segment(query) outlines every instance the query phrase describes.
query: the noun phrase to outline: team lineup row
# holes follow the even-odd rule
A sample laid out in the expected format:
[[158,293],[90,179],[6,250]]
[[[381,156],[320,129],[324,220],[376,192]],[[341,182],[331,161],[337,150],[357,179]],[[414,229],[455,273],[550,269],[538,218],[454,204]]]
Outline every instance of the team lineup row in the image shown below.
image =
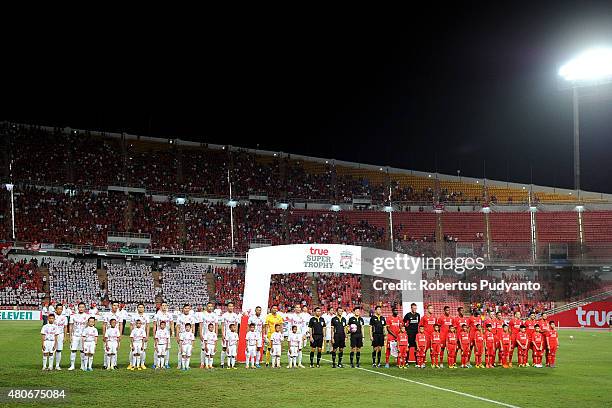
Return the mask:
[[[476,367],[494,367],[496,354],[500,365],[511,368],[513,353],[517,349],[519,367],[528,366],[528,354],[531,349],[533,367],[542,367],[542,356],[546,355],[546,365],[554,368],[558,343],[558,337],[554,322],[549,322],[544,314],[540,320],[535,320],[535,313],[523,321],[518,314],[507,323],[494,313],[484,321],[476,312],[471,318],[464,317],[462,308],[458,308],[458,316],[450,317],[450,308],[445,307],[443,316],[435,317],[430,306],[422,320],[413,303],[409,313],[402,319],[394,308],[390,317],[382,316],[378,306],[369,323],[369,337],[372,344],[372,366],[381,368],[381,352],[385,349],[385,367],[389,367],[390,357],[395,357],[398,367],[405,368],[408,360],[416,360],[416,367],[424,368],[428,350],[432,367],[440,368],[446,351],[448,368],[456,368],[456,356],[460,355],[461,367],[469,368],[473,352]],[[314,316],[301,312],[301,305],[296,305],[293,312],[283,317],[274,305],[265,319],[259,306],[248,320],[248,327],[244,336],[246,368],[259,368],[265,350],[266,366],[280,367],[283,343],[287,343],[288,368],[302,367],[302,351],[307,340],[310,344],[310,367],[319,367],[326,341],[331,352],[333,368],[341,368],[347,336],[350,340],[350,365],[359,368],[365,327],[360,308],[356,307],[348,316],[340,306],[328,323],[321,315],[321,309],[316,307]],[[164,302],[152,319],[153,335],[153,366],[158,369],[169,368],[170,354],[173,338],[177,345],[178,369],[188,370],[196,337],[201,340],[200,368],[212,368],[217,347],[219,323],[221,327],[221,367],[235,368],[238,349],[240,316],[230,301],[224,314],[218,317],[214,312],[211,302],[198,320],[187,303],[175,319]],[[77,352],[81,354],[81,370],[91,371],[99,335],[95,317],[86,313],[84,303],[79,303],[77,312],[68,319],[62,312],[62,305],[58,306],[41,330],[43,358],[43,370],[59,369],[65,336],[70,344],[70,370],[74,370]],[[140,304],[130,321],[128,370],[145,370],[151,322]],[[121,345],[124,321],[118,313],[118,303],[112,303],[111,308],[102,318],[102,337],[104,345],[104,368],[111,370],[117,368],[117,355]],[[282,331],[283,323],[288,323],[290,330],[285,336]]]

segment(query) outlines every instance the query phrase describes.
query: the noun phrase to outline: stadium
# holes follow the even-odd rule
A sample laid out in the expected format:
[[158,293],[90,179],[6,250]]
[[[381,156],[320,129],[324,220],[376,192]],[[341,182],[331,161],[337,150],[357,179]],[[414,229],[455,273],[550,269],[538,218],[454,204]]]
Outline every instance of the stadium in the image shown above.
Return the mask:
[[[204,403],[209,406],[318,406],[322,405],[381,406],[608,406],[612,403],[609,364],[612,358],[612,195],[608,179],[601,184],[580,173],[577,120],[574,115],[574,185],[525,182],[514,176],[486,178],[487,169],[505,168],[503,148],[481,157],[485,162],[483,175],[378,164],[365,143],[345,153],[352,161],[314,153],[297,142],[288,153],[284,142],[270,141],[266,148],[226,136],[227,145],[173,132],[132,132],[42,124],[8,118],[0,123],[0,395],[2,406],[81,406],[107,403],[128,406]],[[597,88],[604,135],[611,135],[612,52],[603,61],[611,68],[591,84],[569,76],[560,94],[572,94],[576,116],[578,94]],[[586,166],[606,166],[609,156]],[[551,146],[540,154],[553,155]],[[580,185],[600,187],[589,191]]]

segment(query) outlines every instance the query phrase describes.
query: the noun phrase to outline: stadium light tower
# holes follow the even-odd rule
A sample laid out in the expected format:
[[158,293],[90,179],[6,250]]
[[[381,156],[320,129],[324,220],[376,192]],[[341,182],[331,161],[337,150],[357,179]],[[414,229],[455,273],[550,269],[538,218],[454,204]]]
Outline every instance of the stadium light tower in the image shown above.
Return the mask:
[[577,191],[579,196],[580,188],[580,154],[579,135],[580,131],[579,120],[579,88],[612,83],[612,48],[607,48],[601,47],[587,50],[562,66],[559,70],[559,74],[573,90],[573,110],[574,132],[574,187]]
[[7,184],[9,183],[5,184],[5,187],[10,194],[11,198],[11,209],[12,229],[12,238],[14,242],[16,237],[15,232],[15,221],[14,200],[14,194],[13,189],[14,191],[14,185],[12,184]]

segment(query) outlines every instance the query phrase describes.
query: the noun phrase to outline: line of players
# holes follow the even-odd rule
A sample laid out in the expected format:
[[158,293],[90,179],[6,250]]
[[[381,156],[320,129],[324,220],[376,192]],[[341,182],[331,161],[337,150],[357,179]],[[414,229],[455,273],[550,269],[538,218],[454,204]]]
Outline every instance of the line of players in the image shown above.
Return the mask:
[[[190,305],[184,305],[181,312],[176,318],[168,311],[168,304],[164,302],[151,321],[146,313],[143,303],[138,305],[136,313],[130,316],[129,355],[128,370],[142,370],[147,369],[145,362],[148,349],[149,337],[152,328],[154,343],[153,352],[154,368],[169,368],[170,354],[173,338],[177,344],[178,369],[188,370],[194,341],[198,334],[202,345],[200,368],[212,368],[212,363],[216,348],[219,320],[222,322],[222,361],[228,363],[228,368],[234,368],[238,341],[237,329],[241,316],[234,312],[234,303],[227,304],[227,311],[219,318],[213,309],[213,304],[209,302],[205,311],[197,315],[191,309]],[[117,355],[122,345],[123,319],[117,302],[111,303],[111,310],[102,316],[102,336],[96,327],[97,317],[85,312],[85,304],[81,302],[77,308],[77,312],[68,319],[61,304],[56,306],[54,313],[49,313],[47,319],[41,330],[43,359],[43,370],[61,370],[60,364],[65,340],[70,346],[70,371],[75,369],[76,355],[80,354],[81,363],[80,368],[84,371],[91,371],[95,352],[100,336],[104,345],[104,368],[110,370],[117,369]]]
[[[516,312],[508,322],[504,321],[501,313],[491,312],[483,319],[476,310],[470,317],[464,316],[462,307],[458,307],[458,316],[452,317],[448,306],[444,307],[444,314],[438,317],[433,314],[433,306],[429,305],[424,316],[416,324],[418,332],[410,341],[410,345],[416,348],[416,367],[424,368],[427,351],[429,351],[431,367],[441,368],[446,350],[448,368],[456,368],[456,358],[460,357],[461,368],[471,368],[471,355],[473,354],[476,368],[490,368],[500,365],[506,368],[512,367],[513,353],[517,350],[518,367],[529,367],[528,359],[530,350],[533,367],[541,368],[544,357],[546,367],[555,367],[557,350],[559,346],[558,334],[554,321],[549,321],[546,313],[542,314],[540,319],[536,320],[536,314],[531,312],[526,320],[522,320],[520,312]],[[412,314],[416,312],[416,305],[413,304]]]
[[[485,367],[495,367],[495,354],[503,367],[511,367],[513,351],[517,349],[519,366],[526,366],[530,349],[534,366],[541,367],[542,355],[546,355],[546,365],[554,368],[558,338],[553,322],[549,322],[545,313],[539,321],[533,313],[523,322],[518,313],[506,324],[501,318],[501,314],[493,314],[483,321],[476,312],[470,318],[463,316],[463,308],[458,308],[458,316],[451,318],[449,306],[445,307],[443,316],[435,317],[431,305],[422,320],[416,311],[416,304],[411,304],[411,311],[402,319],[394,308],[391,316],[384,318],[378,306],[370,320],[370,340],[372,344],[372,366],[381,367],[381,351],[385,348],[385,367],[389,367],[390,355],[397,356],[397,365],[405,369],[411,346],[416,351],[417,367],[424,367],[428,349],[432,367],[440,367],[446,349],[449,367],[455,368],[457,353],[461,358],[461,367],[470,367],[470,357],[474,354],[476,367],[482,367],[482,356],[485,356]],[[347,334],[350,338],[350,364],[359,367],[364,334],[364,322],[358,307],[348,316],[341,307],[322,318],[320,308],[316,308],[314,317],[309,314],[307,308],[296,305],[292,313],[281,316],[276,306],[272,306],[269,314],[264,318],[259,306],[249,318],[249,329],[246,336],[246,368],[259,368],[265,344],[266,366],[279,367],[284,336],[281,330],[285,321],[291,329],[287,339],[289,367],[302,367],[302,352],[306,340],[310,342],[310,367],[319,367],[326,340],[331,350],[333,368],[341,368]],[[189,370],[195,337],[199,335],[201,341],[200,368],[212,368],[216,350],[218,327],[221,322],[221,367],[235,368],[240,315],[234,312],[234,304],[228,303],[226,312],[218,318],[210,302],[203,313],[194,313],[189,305],[184,305],[182,312],[175,318],[168,310],[168,305],[164,302],[153,318],[154,350],[154,368],[168,368],[172,339],[176,340],[178,348],[178,369]],[[59,370],[64,340],[67,336],[71,351],[69,371],[75,369],[76,353],[80,353],[82,370],[91,371],[98,338],[95,318],[86,313],[84,304],[80,303],[68,326],[61,304],[42,329],[43,369],[52,369],[55,358],[55,368]],[[145,362],[151,323],[144,311],[144,305],[140,305],[130,320],[129,370],[146,370]],[[104,344],[104,369],[117,368],[117,354],[121,344],[122,322],[116,301],[102,318],[102,336]]]

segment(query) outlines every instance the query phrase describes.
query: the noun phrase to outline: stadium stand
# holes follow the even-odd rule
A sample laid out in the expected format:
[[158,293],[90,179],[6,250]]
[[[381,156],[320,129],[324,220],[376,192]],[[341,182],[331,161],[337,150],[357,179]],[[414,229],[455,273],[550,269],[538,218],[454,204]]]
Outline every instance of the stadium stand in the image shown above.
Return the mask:
[[182,306],[185,302],[193,305],[205,305],[209,300],[209,294],[205,274],[211,272],[211,266],[198,263],[182,263],[178,265],[166,266],[162,269],[162,294],[164,299],[172,310]]
[[88,306],[93,303],[100,304],[102,298],[101,287],[96,271],[96,264],[89,262],[80,262],[66,259],[67,260],[50,260],[48,265],[49,269],[49,278],[50,296],[52,300],[66,304],[76,304],[82,301]]
[[583,213],[583,220],[584,238],[587,243],[597,243],[599,242],[608,243],[612,242],[612,211],[591,211]]
[[282,310],[286,310],[297,304],[308,305],[312,305],[312,286],[311,275],[306,273],[294,273],[289,275],[275,274],[271,276],[269,296],[269,305],[277,304]]
[[155,292],[153,280],[152,269],[150,265],[138,264],[116,264],[108,263],[104,265],[106,270],[108,279],[108,299],[112,301],[117,301],[126,305],[127,310],[136,310],[137,305],[142,302],[145,306],[145,310],[150,312],[155,311]]
[[14,262],[5,258],[0,253],[0,305],[13,305],[25,307],[39,306],[42,298],[43,282],[42,276],[38,270],[38,265],[36,260],[28,261],[23,260],[18,262]]
[[217,305],[226,305],[229,301],[233,302],[237,310],[241,310],[242,304],[242,298],[244,291],[244,267],[235,266],[225,267],[217,266],[213,268],[213,273],[215,280],[215,300]]
[[536,213],[537,231],[537,237],[539,242],[548,243],[577,242],[579,233],[578,216],[576,212],[563,212],[559,211],[554,213],[540,212]]
[[482,213],[463,213],[450,212],[442,214],[443,233],[446,241],[473,242],[481,242],[483,239],[486,231],[485,218]]
[[352,310],[352,308],[362,303],[361,284],[360,276],[356,275],[352,275],[329,273],[315,274],[318,296],[321,305],[326,309],[332,307],[336,308],[341,305],[346,310]]
[[20,240],[38,242],[86,244],[100,246],[106,245],[107,232],[123,230],[124,211],[126,200],[124,194],[110,193],[95,193],[82,191],[75,194],[54,192],[46,189],[26,188],[16,192],[15,216],[18,227]]

